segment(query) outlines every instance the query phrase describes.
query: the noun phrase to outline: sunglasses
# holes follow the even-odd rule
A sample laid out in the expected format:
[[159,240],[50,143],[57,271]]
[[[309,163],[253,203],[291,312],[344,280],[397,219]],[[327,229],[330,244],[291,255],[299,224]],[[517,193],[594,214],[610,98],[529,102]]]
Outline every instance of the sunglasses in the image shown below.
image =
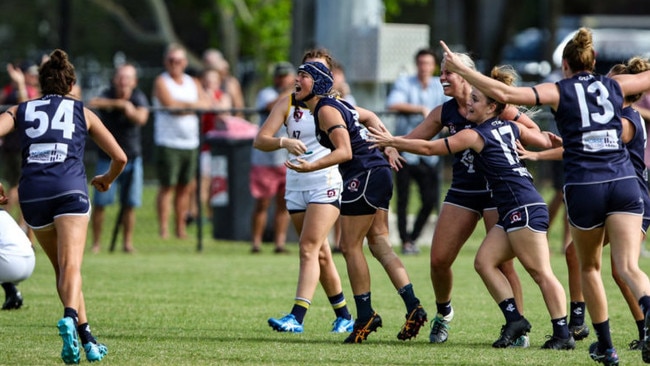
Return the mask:
[[184,60],[185,59],[179,58],[167,58],[167,62],[171,64],[181,64]]

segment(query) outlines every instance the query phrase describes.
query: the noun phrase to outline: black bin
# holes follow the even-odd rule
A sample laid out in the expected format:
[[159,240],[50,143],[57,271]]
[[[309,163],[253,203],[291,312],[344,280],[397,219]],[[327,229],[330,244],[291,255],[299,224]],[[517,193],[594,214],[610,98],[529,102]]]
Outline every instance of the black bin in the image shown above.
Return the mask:
[[211,150],[211,172],[210,205],[213,211],[213,238],[220,239],[242,241],[251,241],[251,236],[250,222],[254,204],[249,188],[249,174],[253,139],[247,138],[237,139],[222,137],[212,137],[205,140],[209,143]]

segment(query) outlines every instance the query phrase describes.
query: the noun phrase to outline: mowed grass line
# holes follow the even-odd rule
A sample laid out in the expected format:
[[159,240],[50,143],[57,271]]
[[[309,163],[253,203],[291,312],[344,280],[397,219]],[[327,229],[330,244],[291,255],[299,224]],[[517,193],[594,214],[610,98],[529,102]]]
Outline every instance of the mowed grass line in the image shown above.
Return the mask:
[[[338,365],[344,364],[401,365],[447,364],[458,365],[554,365],[558,364],[593,365],[587,354],[588,344],[595,339],[592,335],[572,352],[543,351],[539,349],[551,327],[541,296],[528,276],[520,270],[525,289],[525,311],[533,326],[530,349],[494,350],[490,345],[497,337],[504,319],[472,268],[474,240],[463,250],[454,268],[456,279],[453,301],[456,313],[449,342],[440,346],[428,343],[428,327],[414,340],[405,342],[397,340],[396,335],[405,319],[403,303],[390,284],[385,273],[375,260],[370,261],[373,284],[373,304],[384,320],[384,325],[362,345],[341,344],[346,335],[328,333],[334,317],[323,291],[319,288],[306,319],[304,334],[283,334],[272,331],[265,322],[269,316],[280,316],[291,309],[298,267],[297,250],[292,246],[292,255],[273,255],[269,246],[262,255],[251,255],[247,244],[210,241],[202,253],[197,253],[192,246],[164,242],[142,246],[134,256],[117,253],[87,254],[84,263],[84,289],[94,334],[109,346],[109,354],[101,363],[120,365],[219,365],[235,364]],[[55,325],[62,313],[53,285],[53,272],[39,248],[35,274],[19,286],[25,297],[25,306],[18,311],[0,312],[0,365],[48,365],[60,363],[60,342]],[[627,308],[611,279],[606,278],[611,310],[612,334],[622,361],[628,364],[640,363],[640,352],[625,351],[625,345],[637,335]],[[412,278],[417,294],[432,318],[435,312],[428,268],[428,256],[426,252],[418,256],[403,258]],[[342,256],[335,256],[352,310],[354,306]],[[565,283],[563,257],[554,254],[553,261],[556,272]],[[648,268],[648,259],[643,259],[642,267]]]

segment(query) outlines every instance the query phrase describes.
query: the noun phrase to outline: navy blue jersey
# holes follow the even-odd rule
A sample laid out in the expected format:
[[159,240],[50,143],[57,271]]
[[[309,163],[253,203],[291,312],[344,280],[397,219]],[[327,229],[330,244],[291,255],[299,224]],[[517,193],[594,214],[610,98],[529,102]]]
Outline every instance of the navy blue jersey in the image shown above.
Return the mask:
[[519,139],[520,133],[518,126],[509,121],[502,121],[497,118],[493,118],[478,125],[474,130],[484,139],[484,146],[475,161],[476,166],[485,176],[487,180],[500,216],[503,217],[508,212],[515,208],[531,205],[545,204],[543,199],[534,186],[532,176],[521,162],[517,154],[515,141]]
[[630,155],[630,159],[631,161],[637,176],[645,182],[647,182],[647,171],[644,159],[645,149],[647,141],[645,125],[644,121],[639,113],[631,106],[629,106],[622,109],[622,116],[631,122],[635,128],[635,133],[632,139],[625,145]]
[[630,155],[630,159],[635,170],[636,174],[640,181],[641,195],[644,201],[644,217],[650,217],[650,196],[648,192],[648,174],[644,159],[645,149],[647,137],[644,120],[638,112],[631,106],[623,108],[622,116],[631,122],[635,128],[635,133],[633,137],[626,145],[626,147]]
[[87,126],[82,102],[57,95],[46,95],[39,99],[31,100],[20,104],[17,111],[16,122],[16,129],[21,137],[22,170],[19,186],[19,194],[21,202],[29,202],[49,199],[66,194],[77,193],[87,194],[87,180],[83,160],[84,151],[87,134]]
[[[450,190],[467,191],[473,192],[480,191],[486,191],[488,190],[485,178],[482,173],[476,170],[474,161],[476,153],[470,149],[455,153],[452,168],[452,180]],[[458,103],[455,99],[451,99],[442,105],[441,117],[442,125],[448,129],[451,136],[462,130],[476,127],[475,123],[468,120],[458,112]]]
[[557,111],[553,111],[560,135],[563,139],[564,151],[563,155],[565,184],[585,184],[603,182],[619,179],[634,177],[635,173],[627,150],[623,145],[621,138],[622,128],[620,117],[622,113],[623,95],[617,82],[607,77],[583,72],[557,82],[560,97]]
[[326,97],[320,99],[314,111],[314,120],[316,128],[317,138],[320,144],[334,151],[335,147],[332,143],[327,132],[321,130],[319,123],[318,114],[319,110],[324,106],[331,106],[340,112],[346,125],[350,139],[353,156],[351,160],[339,164],[339,170],[344,180],[354,174],[365,171],[372,168],[382,166],[390,166],[383,154],[379,149],[370,149],[371,144],[367,140],[368,131],[364,126],[359,123],[359,119],[358,112],[350,104],[343,100],[332,97]]

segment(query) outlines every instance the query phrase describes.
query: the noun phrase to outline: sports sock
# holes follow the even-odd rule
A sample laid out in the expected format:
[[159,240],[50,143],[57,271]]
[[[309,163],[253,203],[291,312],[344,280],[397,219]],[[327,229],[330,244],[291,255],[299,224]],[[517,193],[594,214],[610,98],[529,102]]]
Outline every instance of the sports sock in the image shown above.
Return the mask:
[[639,338],[637,339],[642,340],[643,340],[645,336],[645,320],[643,319],[636,321],[636,325],[638,330]]
[[414,292],[411,282],[403,287],[398,290],[399,295],[401,296],[406,306],[407,312],[411,313],[410,312],[417,307],[420,303],[419,299],[416,298]]
[[2,284],[2,288],[3,288],[5,292],[5,296],[7,297],[15,295],[17,293],[17,289],[15,285],[13,283],[9,282],[5,282],[3,283]]
[[78,323],[78,314],[76,310],[72,308],[66,307],[64,309],[64,313],[63,317],[69,317],[73,319],[75,327],[75,329]]
[[90,328],[88,323],[84,323],[77,326],[77,331],[82,344],[83,345],[89,343],[97,343],[95,338],[92,336]]
[[565,339],[569,338],[569,331],[568,326],[566,321],[567,317],[565,317],[567,316],[551,320],[553,329],[553,335],[557,338]]
[[638,304],[639,304],[641,309],[644,314],[647,314],[650,310],[650,296],[648,295],[644,295],[638,300]]
[[338,294],[328,298],[331,305],[337,317],[347,319],[351,319],[352,317],[347,306],[346,300],[342,292]]
[[569,326],[575,326],[584,324],[585,316],[585,309],[586,305],[585,302],[570,302],[570,317]]
[[371,305],[371,294],[372,293],[368,292],[363,294],[358,295],[354,295],[355,302],[357,310],[357,320],[362,320],[364,321],[370,319],[374,312]]
[[599,347],[599,351],[603,352],[607,349],[613,348],[613,344],[611,338],[609,323],[609,320],[597,324],[592,322],[592,324],[597,336]]
[[295,317],[297,322],[301,324],[303,324],[304,318],[309,307],[311,303],[310,301],[304,298],[296,297],[295,300],[294,305],[291,311],[291,314]]
[[436,303],[437,311],[440,315],[445,316],[449,315],[452,311],[451,300],[446,302],[440,303]]
[[504,300],[498,304],[504,316],[507,323],[517,321],[523,318],[517,309],[516,304],[514,298],[510,298]]

